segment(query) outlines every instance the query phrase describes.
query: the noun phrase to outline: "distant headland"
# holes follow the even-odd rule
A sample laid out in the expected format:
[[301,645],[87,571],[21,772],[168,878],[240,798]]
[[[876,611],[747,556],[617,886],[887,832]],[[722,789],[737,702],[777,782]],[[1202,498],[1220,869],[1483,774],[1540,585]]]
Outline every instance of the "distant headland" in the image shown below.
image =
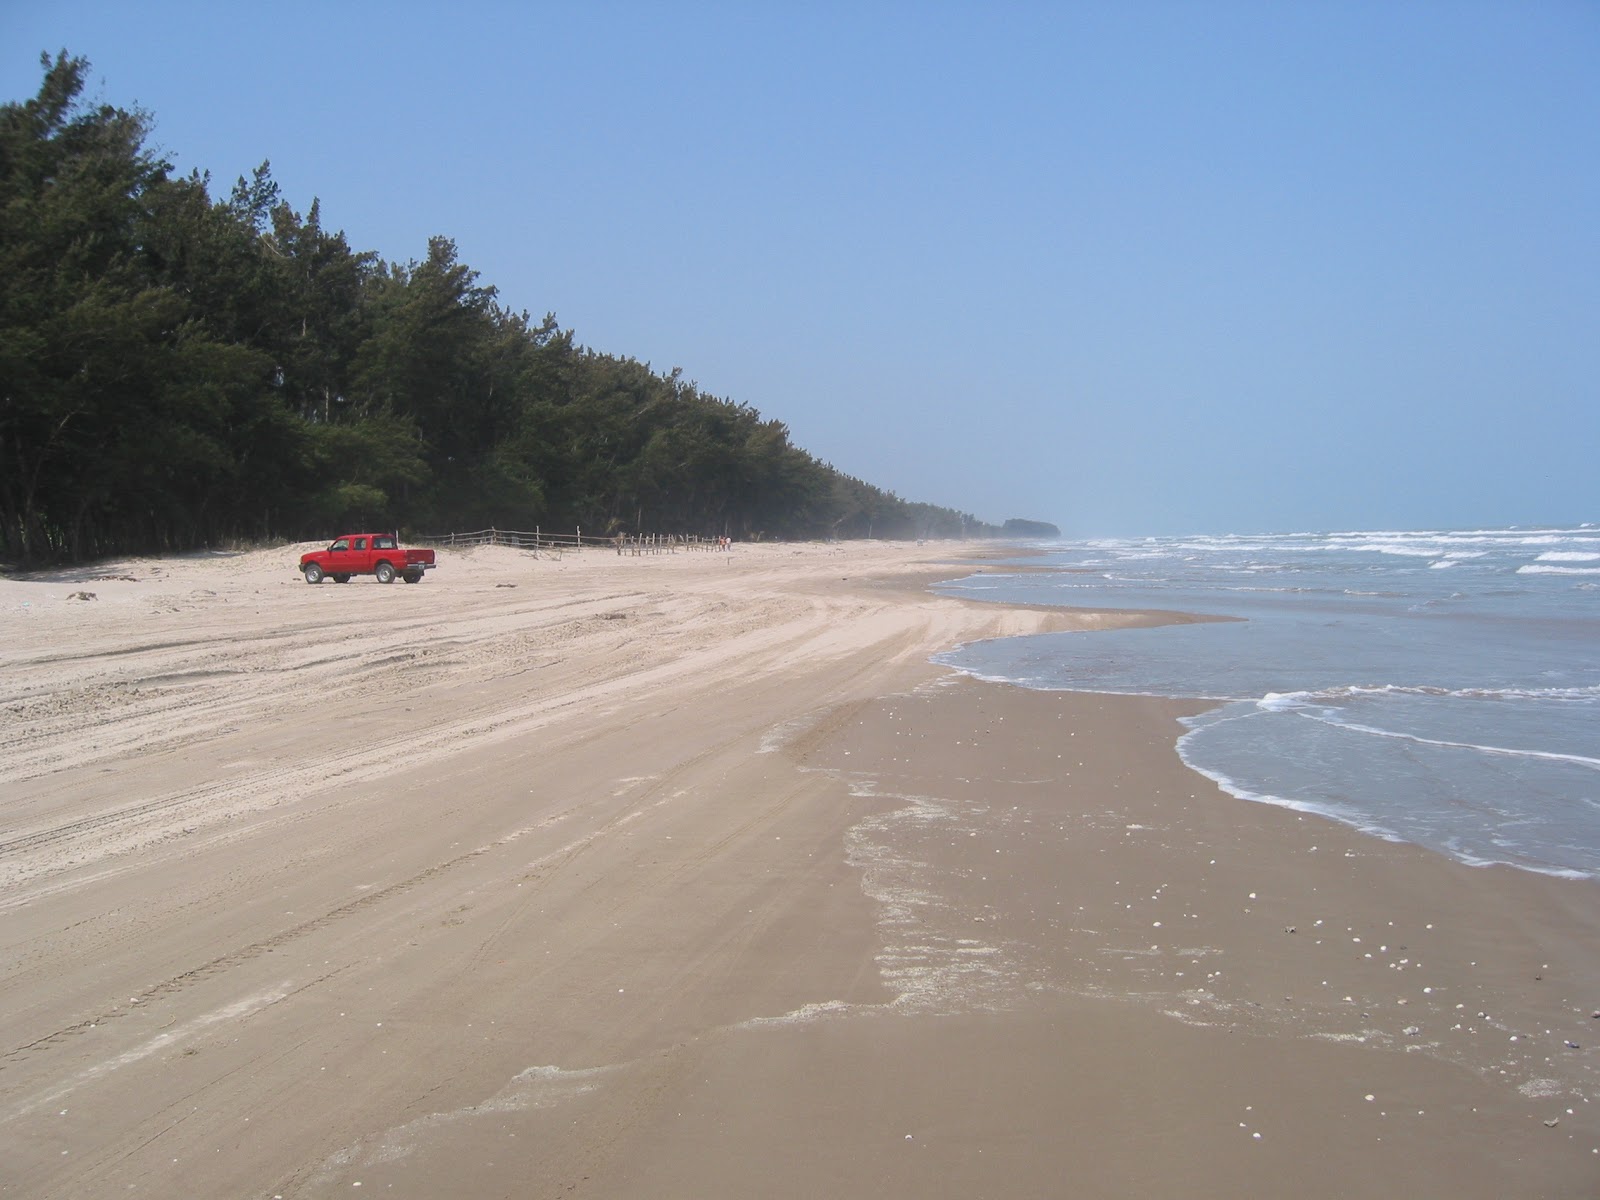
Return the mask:
[[1061,535],[1058,527],[1052,523],[1023,519],[1013,518],[1005,521],[1002,530],[1002,536],[1053,539],[1059,539]]

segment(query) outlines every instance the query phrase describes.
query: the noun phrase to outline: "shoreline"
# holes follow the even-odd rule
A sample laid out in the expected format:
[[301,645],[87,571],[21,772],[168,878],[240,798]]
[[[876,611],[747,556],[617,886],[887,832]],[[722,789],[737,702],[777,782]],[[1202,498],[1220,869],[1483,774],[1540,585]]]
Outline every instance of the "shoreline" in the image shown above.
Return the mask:
[[1591,802],[1597,751],[1591,718],[1599,673],[1592,607],[1575,581],[1530,578],[1547,558],[1578,556],[1592,539],[1577,528],[1549,535],[1489,530],[1462,538],[1444,534],[1273,535],[1260,538],[1110,540],[1063,546],[1052,561],[1093,567],[1098,578],[969,578],[940,590],[992,600],[1027,599],[1078,605],[1161,605],[1249,617],[1248,624],[1090,639],[1061,635],[938,655],[939,661],[1024,685],[1225,699],[1228,706],[1193,719],[1179,747],[1185,760],[1238,796],[1321,813],[1378,836],[1410,840],[1472,865],[1503,863],[1560,877],[1600,879],[1600,828]]
[[715,555],[537,560],[506,550],[454,556],[418,588],[308,588],[271,556],[112,565],[90,584],[2,581],[0,761],[15,781],[0,830],[6,971],[0,977],[0,1147],[11,1165],[0,1194],[92,1195],[137,1188],[221,1195],[439,1194],[470,1178],[475,1195],[853,1195],[865,1180],[884,1195],[1075,1195],[1589,1195],[1600,1176],[1591,1035],[1600,1040],[1594,885],[1462,864],[1290,810],[1232,798],[1177,758],[1178,715],[1209,705],[985,684],[927,660],[953,641],[1152,618],[1006,607],[930,594],[945,546],[766,546]]
[[[895,1195],[1051,1195],[1070,1177],[1074,1195],[1586,1195],[1596,1176],[1587,1068],[1559,1083],[1547,1059],[1569,1054],[1552,1034],[1587,1031],[1591,1018],[1560,999],[1593,984],[1585,952],[1595,923],[1577,896],[1507,870],[1486,895],[1453,863],[1413,846],[1375,846],[1355,830],[1217,793],[1160,747],[1194,703],[1080,693],[1041,693],[968,679],[934,682],[876,702],[803,761],[879,807],[859,825],[853,853],[878,908],[880,972],[896,994],[886,1003],[788,1031],[775,1066],[724,1053],[719,1087],[746,1100],[665,1122],[650,1145],[669,1194],[685,1194],[706,1166],[684,1152],[736,1124],[744,1150],[715,1177],[714,1194],[747,1194],[785,1144],[746,1113],[750,1095],[790,1086],[819,1055],[852,1084],[805,1106],[802,1119],[824,1124],[831,1163],[820,1185],[838,1189],[891,1156]],[[1051,762],[1062,726],[1088,746],[1071,782]],[[1493,1005],[1497,1014],[1450,1033],[1461,1005]],[[646,1194],[642,1176],[617,1178],[620,1194]],[[1541,1046],[1507,1050],[1544,1020]],[[1551,986],[1535,1001],[1525,983],[1534,970]],[[916,754],[882,753],[913,740],[925,743]],[[1530,946],[1504,946],[1508,926]],[[872,1062],[867,1077],[844,1064]],[[915,1145],[895,1154],[894,1136]]]

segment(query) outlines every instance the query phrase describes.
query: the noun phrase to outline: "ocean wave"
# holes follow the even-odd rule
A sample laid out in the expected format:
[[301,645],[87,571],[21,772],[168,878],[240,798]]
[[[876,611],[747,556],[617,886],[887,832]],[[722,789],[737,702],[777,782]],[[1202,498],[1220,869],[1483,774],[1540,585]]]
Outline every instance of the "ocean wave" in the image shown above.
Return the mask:
[[1450,688],[1438,686],[1387,684],[1348,685],[1285,693],[1268,693],[1256,701],[1258,707],[1269,709],[1289,703],[1301,706],[1325,706],[1355,699],[1408,695],[1450,699],[1488,700],[1526,700],[1592,702],[1600,699],[1600,686],[1559,687],[1555,688],[1493,687]]
[[1427,545],[1389,544],[1371,544],[1359,548],[1393,556],[1433,558],[1442,552],[1440,548]]
[[1562,868],[1534,863],[1521,859],[1487,857],[1452,848],[1449,853],[1455,860],[1469,867],[1487,867],[1502,866],[1511,867],[1555,878],[1579,881],[1595,879],[1597,873],[1574,868]]
[[1581,755],[1435,738],[1385,729],[1359,722],[1335,719],[1328,708],[1315,709],[1311,704],[1298,704],[1292,709],[1265,709],[1265,711],[1290,711],[1345,731],[1441,749],[1451,749],[1498,757],[1560,763],[1600,771],[1600,759]]
[[[1552,561],[1592,561],[1600,558],[1600,545],[1591,526],[1567,528],[1476,530],[1379,530],[1240,535],[1196,535],[1156,538],[1094,539],[1078,543],[1063,543],[1063,548],[1074,545],[1128,564],[1165,560],[1206,563],[1229,558],[1272,559],[1280,563],[1291,558],[1301,561],[1343,554],[1370,554],[1406,558],[1431,558],[1455,561],[1542,551],[1541,558]],[[1254,562],[1247,566],[1217,564],[1219,569],[1258,569]],[[1583,554],[1584,558],[1552,557]]]
[[1600,748],[1593,734],[1600,696],[1594,596],[1600,593],[1600,529],[1537,527],[1523,529],[1388,531],[1119,539],[1070,543],[1041,561],[1066,573],[1004,580],[981,574],[967,582],[973,599],[1043,599],[1058,605],[1170,609],[1247,618],[1243,624],[1047,635],[1026,646],[971,647],[933,660],[979,678],[1035,689],[1192,698],[1216,703],[1185,730],[1182,758],[1233,796],[1325,816],[1374,836],[1423,844],[1463,861],[1506,861],[1517,868],[1565,877],[1600,878]]
[[1255,702],[1259,710],[1270,712],[1286,712],[1309,707],[1318,707],[1314,702],[1319,693],[1303,691],[1288,693],[1268,693]]
[[1275,586],[1220,585],[1213,590],[1220,592],[1235,592],[1251,594],[1284,595],[1335,595],[1346,594],[1331,589],[1281,585]]
[[1178,739],[1177,748],[1180,759],[1188,768],[1209,779],[1228,794],[1245,801],[1272,805],[1293,811],[1335,820],[1362,833],[1388,842],[1401,843],[1409,840],[1370,816],[1330,802],[1295,798],[1251,789],[1227,774],[1192,757],[1187,742],[1201,730],[1195,728]]
[[[1354,735],[1375,735],[1406,744],[1450,749],[1456,746],[1477,754],[1503,754],[1514,760],[1552,760],[1556,768],[1600,770],[1600,760],[1423,738],[1328,720],[1329,710],[1317,711],[1318,692],[1274,693],[1253,705],[1234,705],[1181,720],[1187,728],[1177,745],[1180,760],[1233,797],[1336,821],[1371,837],[1425,846],[1470,866],[1502,865],[1554,877],[1579,880],[1600,878],[1595,855],[1569,833],[1552,842],[1545,826],[1548,813],[1505,808],[1489,796],[1459,795],[1451,806],[1414,809],[1406,803],[1394,808],[1368,787],[1349,790],[1351,780],[1336,773],[1325,780],[1329,787],[1288,782],[1301,773],[1293,770],[1281,777],[1269,749],[1264,760],[1256,752],[1275,746],[1280,754],[1298,743],[1236,725],[1252,719],[1282,720],[1272,713],[1303,717]],[[1356,747],[1353,755],[1364,760],[1374,756]],[[1424,766],[1419,779],[1432,773],[1433,767]],[[1560,820],[1578,820],[1569,811]]]

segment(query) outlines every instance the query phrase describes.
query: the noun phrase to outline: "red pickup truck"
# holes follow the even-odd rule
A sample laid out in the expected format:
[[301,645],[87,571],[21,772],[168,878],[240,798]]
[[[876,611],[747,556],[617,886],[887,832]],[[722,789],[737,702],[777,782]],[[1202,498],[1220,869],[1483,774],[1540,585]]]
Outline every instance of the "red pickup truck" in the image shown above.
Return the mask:
[[299,568],[308,584],[319,584],[326,576],[338,583],[345,583],[357,574],[372,574],[382,583],[392,583],[397,574],[410,584],[422,579],[425,572],[435,568],[435,551],[431,549],[401,549],[395,535],[388,533],[345,534],[335,539],[327,549],[301,555]]

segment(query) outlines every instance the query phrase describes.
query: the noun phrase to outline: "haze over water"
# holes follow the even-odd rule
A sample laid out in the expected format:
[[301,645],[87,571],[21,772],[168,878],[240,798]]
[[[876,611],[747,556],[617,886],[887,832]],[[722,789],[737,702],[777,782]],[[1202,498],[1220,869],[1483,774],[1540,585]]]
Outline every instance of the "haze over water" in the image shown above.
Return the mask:
[[975,575],[940,589],[964,597],[1092,608],[1156,608],[1244,619],[1129,630],[1064,633],[970,644],[939,656],[939,661],[976,675],[1035,688],[1163,695],[1224,701],[1219,707],[1191,720],[1178,746],[1185,761],[1235,795],[1325,814],[1380,836],[1411,841],[1474,864],[1503,863],[1549,873],[1600,878],[1600,528],[1382,532],[1097,540],[1048,544],[1028,565],[1055,568],[1045,573]]

